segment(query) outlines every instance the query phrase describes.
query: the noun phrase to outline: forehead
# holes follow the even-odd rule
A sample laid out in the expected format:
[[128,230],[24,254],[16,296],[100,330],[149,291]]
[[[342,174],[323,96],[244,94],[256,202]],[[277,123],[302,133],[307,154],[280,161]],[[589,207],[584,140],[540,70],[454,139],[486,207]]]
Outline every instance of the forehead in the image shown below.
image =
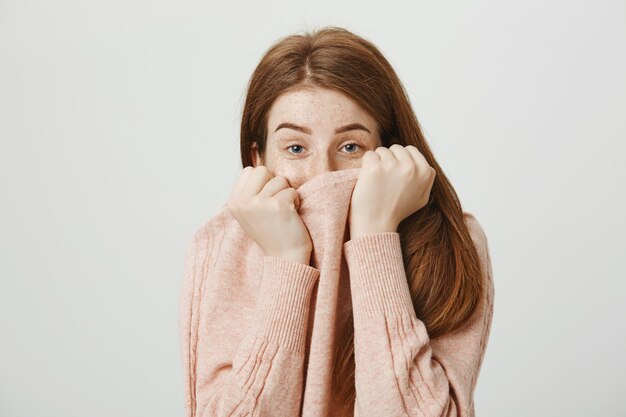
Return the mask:
[[371,127],[375,126],[375,121],[365,109],[357,102],[343,93],[337,90],[318,87],[314,89],[305,89],[286,92],[277,97],[270,109],[268,117],[268,128],[272,131],[279,123],[286,122],[309,126],[313,129],[326,126],[334,128],[338,125],[359,122]]

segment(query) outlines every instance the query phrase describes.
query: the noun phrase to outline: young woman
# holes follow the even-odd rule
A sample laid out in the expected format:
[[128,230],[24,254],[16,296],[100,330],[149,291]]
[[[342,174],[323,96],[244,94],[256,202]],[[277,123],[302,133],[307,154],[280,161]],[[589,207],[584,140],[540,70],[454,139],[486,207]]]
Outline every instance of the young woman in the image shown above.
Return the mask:
[[[187,416],[474,416],[473,396],[492,322],[494,291],[487,239],[475,216],[463,211],[455,191],[429,149],[400,80],[386,59],[372,43],[344,29],[329,26],[311,33],[288,36],[275,44],[265,53],[250,80],[241,123],[242,171],[223,214],[235,219],[239,228],[257,244],[264,257],[263,283],[255,295],[257,307],[246,310],[248,296],[217,283],[216,260],[237,249],[228,249],[218,228],[206,226],[197,232],[188,249],[181,306],[181,325]],[[359,173],[350,196],[347,237],[343,249],[349,269],[353,319],[341,321],[328,357],[329,371],[314,369],[307,345],[329,326],[311,332],[311,294],[321,271],[310,264],[314,243],[298,212],[300,189],[309,197],[329,181],[348,180],[354,172]],[[244,310],[264,317],[246,331],[233,322],[245,316]],[[221,340],[233,336],[232,351]],[[220,282],[236,279],[222,272]],[[229,265],[230,274],[242,265]]]

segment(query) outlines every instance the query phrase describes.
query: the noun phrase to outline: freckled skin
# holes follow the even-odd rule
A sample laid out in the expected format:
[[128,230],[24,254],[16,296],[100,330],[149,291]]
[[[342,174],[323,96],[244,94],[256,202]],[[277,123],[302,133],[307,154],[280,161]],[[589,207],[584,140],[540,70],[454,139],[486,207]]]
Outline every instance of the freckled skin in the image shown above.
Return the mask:
[[[337,90],[316,87],[315,89],[307,89],[283,93],[273,103],[268,115],[268,135],[264,159],[260,158],[257,151],[253,150],[252,158],[254,166],[265,165],[273,174],[285,177],[295,189],[308,180],[324,172],[360,167],[363,154],[368,150],[376,150],[381,144],[375,119],[354,100]],[[370,132],[356,129],[341,133],[335,133],[335,129],[353,123],[359,123],[365,126]],[[311,134],[288,128],[275,129],[282,123],[290,123],[311,129]]]

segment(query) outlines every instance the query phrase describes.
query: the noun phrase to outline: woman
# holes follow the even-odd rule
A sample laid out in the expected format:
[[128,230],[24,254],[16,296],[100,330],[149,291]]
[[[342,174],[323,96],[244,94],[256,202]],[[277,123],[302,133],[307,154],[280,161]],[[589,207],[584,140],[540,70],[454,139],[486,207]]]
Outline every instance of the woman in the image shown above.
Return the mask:
[[[276,43],[265,53],[250,80],[241,123],[242,173],[221,215],[198,231],[188,248],[181,316],[187,416],[465,416],[474,416],[473,396],[492,321],[494,291],[486,236],[475,217],[462,211],[457,195],[430,151],[403,88],[392,67],[372,43],[344,29],[331,26],[311,33],[289,36]],[[314,332],[310,304],[320,305],[320,290],[311,298],[321,270],[310,264],[315,245],[299,213],[302,195],[310,200],[331,181],[348,182],[356,175],[350,189],[348,222],[343,249],[349,271],[352,300],[348,321],[335,316],[338,330],[329,339],[334,346],[314,359],[310,344],[332,325],[317,323]],[[245,276],[243,257],[236,261],[236,250],[244,246],[242,229],[263,255],[263,277],[255,296],[257,309],[247,307],[248,296],[241,292],[225,303],[228,281],[236,281],[233,271]],[[264,317],[246,330],[229,322],[245,315],[244,311]],[[236,219],[236,230],[224,239],[225,219]],[[217,273],[217,261],[229,253],[229,268]],[[238,244],[228,248],[223,242],[240,239]],[[327,193],[344,189],[334,183]],[[221,339],[233,337],[228,349]],[[325,214],[342,212],[331,206]],[[333,270],[338,278],[341,274],[338,263]],[[327,370],[318,370],[321,364],[332,364]]]

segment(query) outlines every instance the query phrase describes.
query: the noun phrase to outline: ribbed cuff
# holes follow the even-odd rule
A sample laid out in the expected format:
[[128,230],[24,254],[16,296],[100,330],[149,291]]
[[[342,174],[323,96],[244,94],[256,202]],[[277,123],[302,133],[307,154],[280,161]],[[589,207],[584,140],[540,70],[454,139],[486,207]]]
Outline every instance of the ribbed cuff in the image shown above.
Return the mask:
[[355,319],[360,318],[368,319],[385,315],[394,315],[414,311],[409,289],[406,272],[404,267],[399,232],[382,232],[364,235],[344,242],[343,247],[345,257],[349,272],[353,308]]
[[263,256],[263,274],[257,297],[257,314],[255,318],[259,335],[291,350],[303,352],[304,350],[312,290],[320,274],[320,270],[309,265],[279,257]]

